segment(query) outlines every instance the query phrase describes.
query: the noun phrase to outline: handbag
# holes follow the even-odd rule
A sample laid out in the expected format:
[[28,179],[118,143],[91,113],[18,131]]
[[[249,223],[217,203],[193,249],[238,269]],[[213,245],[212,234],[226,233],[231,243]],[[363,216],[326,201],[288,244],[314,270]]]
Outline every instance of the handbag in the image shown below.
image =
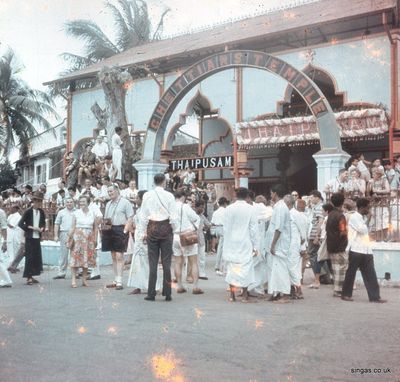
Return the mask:
[[197,230],[194,224],[191,222],[194,228],[194,230],[189,230],[181,231],[182,226],[183,206],[182,204],[181,209],[181,214],[180,231],[179,235],[180,241],[181,246],[184,247],[193,245],[198,243],[198,237]]
[[[101,231],[104,232],[110,231],[112,228],[112,219],[114,216],[117,208],[121,199],[119,199],[117,204],[114,209],[113,214],[112,212],[111,218],[103,218],[101,224]],[[107,212],[107,207],[105,213],[106,214]]]
[[67,248],[72,251],[74,249],[75,241],[73,237],[69,237],[67,241]]
[[327,250],[327,246],[326,239],[325,237],[324,239],[318,250],[317,257],[317,261],[319,262],[329,260],[329,254]]

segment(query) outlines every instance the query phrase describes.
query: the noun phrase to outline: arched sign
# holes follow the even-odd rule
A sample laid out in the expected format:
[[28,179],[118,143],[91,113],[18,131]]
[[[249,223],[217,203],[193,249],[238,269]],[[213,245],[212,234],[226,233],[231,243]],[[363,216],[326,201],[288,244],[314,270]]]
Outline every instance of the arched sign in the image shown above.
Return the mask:
[[160,153],[165,131],[171,115],[178,104],[193,87],[204,79],[220,71],[238,67],[247,67],[265,70],[277,75],[288,82],[303,98],[315,117],[319,131],[321,148],[321,152],[342,152],[338,126],[330,105],[317,85],[304,73],[283,60],[263,52],[253,51],[238,51],[230,51],[217,54],[204,59],[192,66],[179,76],[165,92],[159,101],[149,121],[143,155],[143,160],[152,160],[159,161]]

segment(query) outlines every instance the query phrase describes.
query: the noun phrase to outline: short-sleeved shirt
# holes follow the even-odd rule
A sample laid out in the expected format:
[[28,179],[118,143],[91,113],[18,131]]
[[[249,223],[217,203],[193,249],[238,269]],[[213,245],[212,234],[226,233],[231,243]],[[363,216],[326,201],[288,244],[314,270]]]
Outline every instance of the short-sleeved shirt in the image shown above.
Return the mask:
[[60,230],[61,232],[65,231],[69,231],[72,227],[72,223],[74,214],[74,210],[68,210],[66,207],[58,212],[57,216],[55,220],[55,224],[60,226]]
[[311,232],[310,230],[309,240],[313,240],[316,238],[318,229],[319,222],[323,219],[323,209],[322,207],[323,203],[321,202],[312,207]]
[[127,224],[128,219],[134,217],[134,211],[131,203],[127,199],[120,197],[114,201],[110,200],[107,204],[105,212],[105,218],[112,218],[112,225],[118,226]]

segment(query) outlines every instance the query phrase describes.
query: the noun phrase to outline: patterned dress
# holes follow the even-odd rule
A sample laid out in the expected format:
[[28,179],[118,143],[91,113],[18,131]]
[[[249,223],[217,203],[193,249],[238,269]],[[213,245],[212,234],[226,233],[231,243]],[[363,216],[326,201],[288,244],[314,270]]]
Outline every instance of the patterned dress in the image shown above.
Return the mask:
[[81,209],[74,212],[76,222],[74,234],[74,245],[71,251],[70,267],[94,268],[96,265],[95,251],[96,245],[96,239],[94,235],[94,229],[95,215],[93,211],[83,212]]

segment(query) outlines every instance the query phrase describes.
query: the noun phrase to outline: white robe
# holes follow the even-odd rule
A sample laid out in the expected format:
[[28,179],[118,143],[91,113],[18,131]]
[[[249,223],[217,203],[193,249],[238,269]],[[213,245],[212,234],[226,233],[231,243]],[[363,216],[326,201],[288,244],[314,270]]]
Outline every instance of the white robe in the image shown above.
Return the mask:
[[17,213],[10,214],[7,219],[7,225],[8,223],[7,232],[7,255],[8,259],[4,259],[6,263],[12,262],[16,256],[20,248],[24,241],[24,233],[18,226],[21,216],[18,211]]
[[[7,263],[5,262],[6,252],[0,251],[0,286],[11,285],[12,283],[9,273],[7,270]],[[2,244],[2,238],[0,238],[0,248]]]
[[[134,235],[135,241],[133,244],[133,254],[130,268],[128,281],[127,285],[128,287],[137,288],[141,289],[142,292],[147,291],[148,287],[149,275],[149,268],[148,253],[147,244],[143,243],[144,232],[142,229],[142,218],[141,209],[139,208],[136,213],[134,220],[136,227]],[[162,284],[161,282],[162,278],[157,276],[156,290],[160,290]]]
[[[290,244],[290,215],[289,210],[283,200],[279,200],[274,206],[272,217],[269,226],[267,234],[267,250],[268,256],[267,260],[268,264],[268,293],[274,295],[278,293],[290,294],[290,279],[288,265],[288,259]],[[271,255],[270,251],[273,238],[276,230],[280,231],[280,236],[275,247],[275,255]]]
[[244,201],[239,200],[227,207],[224,212],[223,223],[223,233],[224,239],[222,252],[222,256],[226,264],[227,272],[225,281],[231,285],[241,287],[247,287],[255,281],[253,257],[253,249],[256,249],[259,244],[257,219],[253,207]]
[[255,278],[255,282],[249,286],[249,290],[254,290],[254,292],[264,294],[264,285],[267,281],[267,272],[266,249],[266,222],[271,218],[272,212],[272,207],[269,208],[262,203],[254,203],[253,208],[257,218],[259,238],[257,248],[259,255],[253,258],[254,270]]
[[293,208],[290,210],[291,222],[291,236],[289,253],[288,260],[288,265],[291,284],[297,286],[301,286],[302,270],[302,257],[300,256],[300,252],[306,249],[308,226],[308,219],[305,213],[302,213]]
[[115,178],[121,180],[122,178],[122,149],[121,147],[123,143],[119,135],[115,133],[112,137],[112,150],[113,148],[112,155],[112,161],[113,165],[117,168],[117,173]]

